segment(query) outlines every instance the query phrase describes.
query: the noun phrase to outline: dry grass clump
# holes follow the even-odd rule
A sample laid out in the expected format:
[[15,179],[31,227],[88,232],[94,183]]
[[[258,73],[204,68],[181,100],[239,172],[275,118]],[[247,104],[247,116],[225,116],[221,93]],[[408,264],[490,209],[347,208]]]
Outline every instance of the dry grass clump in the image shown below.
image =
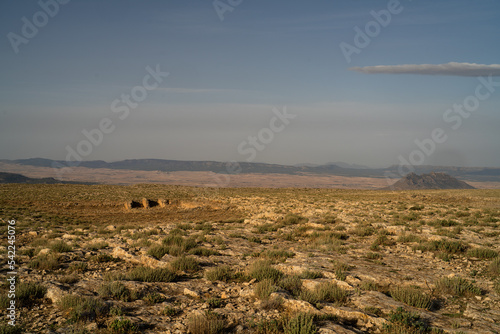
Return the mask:
[[60,264],[59,263],[60,257],[56,254],[45,254],[43,255],[39,255],[34,258],[28,263],[28,267],[33,269],[44,270],[54,270],[58,268]]
[[233,270],[230,266],[226,265],[222,265],[214,268],[208,269],[205,273],[205,278],[210,281],[212,282],[216,281],[220,281],[227,282],[234,278],[235,274]]
[[484,247],[480,247],[476,248],[470,249],[467,252],[467,256],[470,257],[478,258],[483,259],[490,259],[498,257],[498,252],[492,249]]
[[168,269],[166,268],[160,268],[140,267],[136,267],[130,270],[126,276],[126,279],[134,281],[147,282],[172,282],[177,279],[177,275]]
[[491,276],[496,277],[500,276],[500,257],[498,257],[491,261],[488,267],[488,272]]
[[263,300],[268,299],[273,292],[277,291],[277,287],[274,285],[274,281],[270,279],[265,279],[257,283],[254,289],[254,293],[256,297]]
[[478,295],[482,295],[483,291],[468,280],[458,277],[443,277],[436,282],[436,290],[441,293],[450,294],[456,297],[466,297]]
[[288,334],[313,334],[317,333],[317,329],[314,323],[314,317],[312,314],[304,313],[300,313],[296,315],[284,320],[283,323],[283,333]]
[[299,277],[303,279],[314,279],[323,278],[324,276],[322,272],[320,271],[309,270],[307,269],[302,272]]
[[223,316],[213,312],[208,311],[203,314],[195,314],[188,318],[187,326],[190,333],[193,334],[220,334],[225,333],[225,325],[226,323]]
[[72,251],[72,246],[68,245],[67,243],[61,240],[62,241],[56,241],[52,243],[51,243],[49,248],[55,252],[63,253]]
[[389,290],[392,297],[396,300],[404,303],[410,306],[425,309],[431,309],[433,304],[432,299],[429,295],[422,293],[418,287],[412,286],[403,286],[399,287],[395,287]]
[[130,302],[138,299],[137,292],[128,288],[120,282],[112,282],[110,283],[106,283],[100,286],[98,290],[98,293],[100,297],[120,300],[126,302]]
[[279,280],[277,284],[279,287],[291,293],[292,295],[297,296],[299,295],[302,289],[302,282],[299,276],[293,275],[289,276],[286,276]]
[[107,315],[109,310],[109,306],[105,302],[98,298],[90,297],[85,297],[72,294],[70,295],[66,295],[62,297],[58,304],[58,306],[61,310],[69,312],[69,320],[74,321],[94,320],[98,317]]
[[270,261],[266,260],[260,260],[253,263],[250,267],[248,273],[249,277],[254,278],[258,281],[263,281],[261,280],[269,279],[276,283],[280,279],[285,275],[281,271],[273,267],[272,266]]
[[34,282],[20,282],[16,288],[16,297],[18,306],[29,306],[36,303],[46,295],[47,289],[42,285],[38,283]]
[[191,272],[195,272],[199,270],[200,268],[199,262],[193,257],[189,256],[182,256],[178,258],[177,258],[170,262],[170,267],[175,270],[182,271]]
[[347,301],[348,297],[348,293],[344,290],[340,288],[337,284],[329,282],[322,282],[315,286],[313,290],[303,290],[300,294],[300,298],[314,305],[318,304],[320,302],[329,302],[334,303],[338,305],[342,305]]

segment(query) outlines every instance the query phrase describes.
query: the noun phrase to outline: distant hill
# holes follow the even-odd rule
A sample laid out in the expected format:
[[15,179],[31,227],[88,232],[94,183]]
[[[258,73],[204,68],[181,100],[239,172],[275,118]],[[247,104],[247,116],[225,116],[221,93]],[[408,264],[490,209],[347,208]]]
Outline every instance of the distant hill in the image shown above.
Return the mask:
[[395,190],[408,190],[431,189],[475,189],[475,188],[466,183],[455,178],[445,173],[438,173],[433,172],[426,174],[418,175],[414,173],[410,173],[398,181],[389,188]]
[[[66,181],[60,181],[55,179],[51,177],[47,178],[33,178],[27,177],[23,175],[14,173],[0,172],[0,184],[11,183],[17,183],[40,184],[83,184],[78,182]],[[85,184],[94,184],[86,182]]]
[[[270,174],[274,173],[294,175],[315,174],[333,175],[351,177],[368,177],[398,179],[401,177],[399,166],[395,165],[385,168],[365,168],[359,165],[351,165],[341,162],[319,165],[303,163],[296,166],[261,163],[239,162],[240,171],[235,173],[250,173]],[[108,162],[100,160],[90,161],[82,161],[77,165],[81,167],[136,170],[169,172],[186,171],[208,171],[216,173],[229,174],[236,172],[225,162],[209,161],[188,161],[157,159],[131,159],[122,161]],[[410,167],[413,172],[419,174],[425,174],[433,172],[445,173],[451,176],[470,181],[488,182],[486,181],[500,182],[500,168],[439,166],[422,165]],[[0,162],[12,163],[40,167],[67,166],[66,162],[40,158],[30,158],[32,159],[8,160],[0,160]],[[408,170],[408,166],[403,170]]]

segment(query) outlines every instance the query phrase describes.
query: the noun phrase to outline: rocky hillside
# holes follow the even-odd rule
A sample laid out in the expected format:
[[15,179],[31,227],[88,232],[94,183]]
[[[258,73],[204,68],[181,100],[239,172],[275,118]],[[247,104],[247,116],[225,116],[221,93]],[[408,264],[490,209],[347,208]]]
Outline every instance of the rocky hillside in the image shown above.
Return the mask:
[[433,172],[426,174],[418,175],[414,173],[410,173],[394,184],[390,188],[394,190],[408,190],[431,189],[475,189],[468,184],[453,177],[445,173],[438,173]]

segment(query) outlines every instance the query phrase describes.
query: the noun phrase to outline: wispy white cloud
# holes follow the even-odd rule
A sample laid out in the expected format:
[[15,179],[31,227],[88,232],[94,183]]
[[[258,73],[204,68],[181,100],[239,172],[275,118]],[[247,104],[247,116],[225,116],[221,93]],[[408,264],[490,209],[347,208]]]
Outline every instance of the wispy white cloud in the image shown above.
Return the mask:
[[416,64],[394,65],[384,65],[360,67],[351,67],[349,70],[367,74],[409,74],[432,75],[467,76],[465,77],[484,76],[500,76],[500,64],[492,64],[488,65],[484,64],[466,63],[451,62],[444,64]]
[[190,94],[197,93],[228,93],[243,92],[242,90],[230,89],[224,89],[202,88],[193,88],[173,87],[159,87],[155,90],[158,90],[170,93],[177,93],[181,94],[190,93]]

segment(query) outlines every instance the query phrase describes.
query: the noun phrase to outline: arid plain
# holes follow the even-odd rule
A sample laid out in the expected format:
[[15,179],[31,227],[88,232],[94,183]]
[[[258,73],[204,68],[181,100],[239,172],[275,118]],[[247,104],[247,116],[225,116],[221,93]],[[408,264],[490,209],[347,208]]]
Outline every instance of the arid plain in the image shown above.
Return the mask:
[[[16,219],[17,304],[22,332],[35,333],[383,333],[496,333],[500,331],[500,242],[500,190],[458,190],[392,191],[325,189],[207,188],[146,184],[128,186],[106,185],[48,185],[0,184],[0,211],[3,221]],[[2,284],[2,313],[5,309],[7,284]],[[124,204],[135,200],[138,206],[128,210]],[[2,333],[8,333],[8,326],[2,323]],[[3,224],[2,235],[7,235],[7,227]],[[5,238],[2,253],[8,252]],[[168,205],[157,205],[160,198]],[[145,198],[148,208],[141,205]]]

